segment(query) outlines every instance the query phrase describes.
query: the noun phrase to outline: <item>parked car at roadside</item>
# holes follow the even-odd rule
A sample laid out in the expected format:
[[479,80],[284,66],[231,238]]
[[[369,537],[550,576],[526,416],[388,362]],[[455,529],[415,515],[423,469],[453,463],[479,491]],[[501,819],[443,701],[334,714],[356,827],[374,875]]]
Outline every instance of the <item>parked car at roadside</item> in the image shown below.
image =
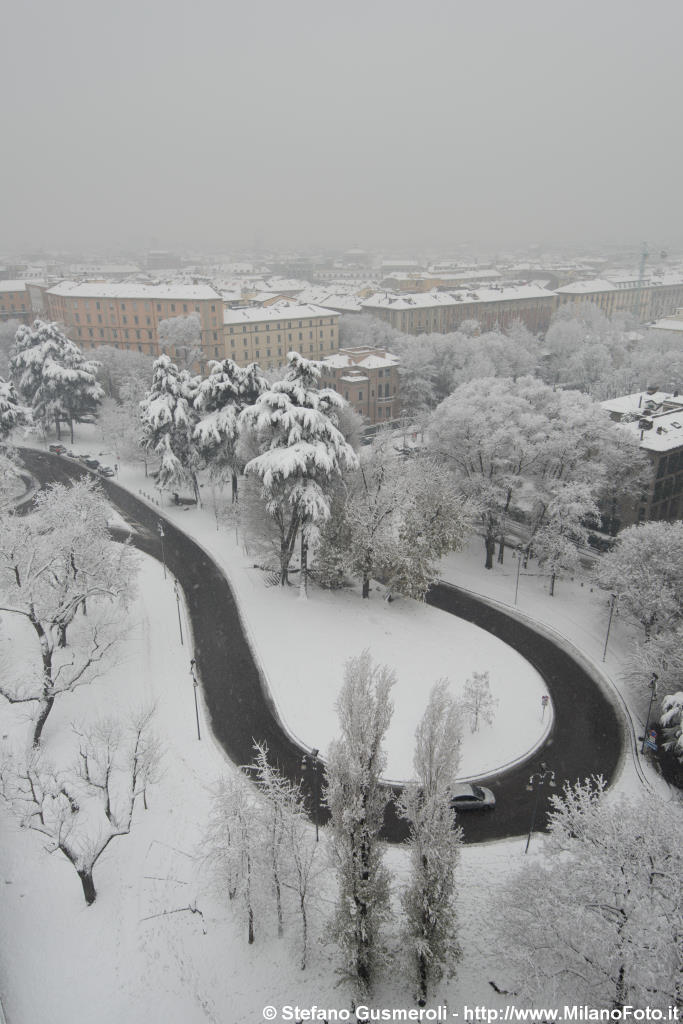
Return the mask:
[[456,785],[453,789],[450,804],[451,808],[457,812],[463,811],[487,809],[494,809],[496,802],[495,796],[490,789],[474,784],[465,783]]
[[66,454],[67,450],[63,444],[57,443],[55,444],[49,444],[49,451],[58,455]]
[[99,465],[98,470],[99,474],[105,477],[112,477],[116,474],[112,467],[104,465]]

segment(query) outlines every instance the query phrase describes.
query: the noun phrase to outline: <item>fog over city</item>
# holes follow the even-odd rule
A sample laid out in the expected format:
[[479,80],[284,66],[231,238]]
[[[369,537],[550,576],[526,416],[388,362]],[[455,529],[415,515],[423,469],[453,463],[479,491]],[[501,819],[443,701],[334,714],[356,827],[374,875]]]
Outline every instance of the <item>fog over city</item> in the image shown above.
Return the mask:
[[676,246],[683,234],[677,214],[683,140],[679,131],[682,76],[680,56],[683,6],[673,0],[552,3],[531,0],[485,3],[427,2],[251,3],[68,0],[52,3],[7,5],[2,24],[2,134],[4,155],[0,183],[3,248],[192,246],[207,248],[341,246],[387,247],[625,242],[651,237]]

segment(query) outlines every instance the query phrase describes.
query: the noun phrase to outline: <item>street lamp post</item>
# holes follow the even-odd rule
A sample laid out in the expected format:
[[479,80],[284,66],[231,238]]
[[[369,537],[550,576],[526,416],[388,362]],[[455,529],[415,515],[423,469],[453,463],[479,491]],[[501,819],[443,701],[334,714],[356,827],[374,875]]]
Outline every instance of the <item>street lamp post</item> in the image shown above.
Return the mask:
[[167,577],[166,564],[165,559],[164,540],[165,534],[162,523],[160,521],[158,524],[158,531],[161,541],[162,560],[164,576],[165,580]]
[[517,569],[516,576],[515,597],[514,602],[515,606],[517,605],[520,574],[521,565],[522,559],[522,548],[518,544],[517,551]]
[[652,705],[656,696],[656,686],[658,679],[657,673],[653,673],[649,684],[651,691],[651,696],[647,716],[643,738],[641,749],[641,754],[644,754],[650,720]]
[[320,773],[322,769],[322,764],[318,757],[319,752],[318,748],[313,748],[309,754],[303,754],[301,761],[301,771],[311,770],[313,774],[314,817],[315,828],[316,832],[316,842],[319,842],[319,810],[320,788]]
[[528,853],[529,846],[536,819],[541,791],[546,784],[551,788],[555,788],[555,775],[554,771],[548,768],[545,763],[541,763],[539,771],[532,774],[526,787],[528,791],[534,791],[535,795],[531,822],[524,854]]
[[198,711],[198,696],[197,698],[198,683],[195,672],[195,668],[196,662],[194,658],[190,662],[190,672],[193,682],[195,707],[197,731],[198,740],[201,740],[199,716]]
[[613,615],[617,599],[617,595],[612,592],[610,603],[610,611],[603,652],[602,661],[605,662],[606,658],[607,649]]
[[174,583],[174,590],[176,598],[177,604],[178,617],[180,638],[181,645],[184,645],[181,616],[180,603],[179,591],[177,579]]

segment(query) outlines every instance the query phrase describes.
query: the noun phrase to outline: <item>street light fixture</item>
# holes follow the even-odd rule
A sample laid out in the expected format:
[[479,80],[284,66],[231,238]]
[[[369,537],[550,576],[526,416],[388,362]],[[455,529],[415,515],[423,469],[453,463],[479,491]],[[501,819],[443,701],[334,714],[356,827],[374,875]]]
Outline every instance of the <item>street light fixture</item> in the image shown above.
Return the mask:
[[616,603],[618,599],[617,594],[613,593],[612,592],[610,602],[610,611],[603,653],[602,660],[604,663],[606,659],[607,647],[609,638],[613,615]]
[[167,577],[166,564],[165,559],[164,540],[165,534],[162,523],[160,521],[157,526],[158,531],[161,541],[162,560],[164,576],[165,580]]
[[650,720],[652,705],[657,695],[656,686],[658,679],[658,674],[653,672],[649,685],[651,692],[651,696],[647,716],[643,738],[641,749],[641,754],[644,754],[646,745]]
[[319,749],[314,747],[311,752],[303,755],[301,761],[301,771],[311,770],[313,774],[314,819],[316,834],[316,842],[319,842],[319,812],[320,790],[320,776],[323,767],[322,762],[318,759]]
[[555,788],[555,775],[554,771],[548,768],[545,763],[541,763],[539,771],[532,774],[526,787],[528,791],[535,791],[535,796],[531,822],[524,854],[528,853],[529,846],[537,815],[541,790],[547,785],[551,788]]
[[184,645],[182,625],[180,605],[180,600],[178,584],[177,579],[174,582],[174,591],[177,603],[178,618],[179,626],[180,639],[181,645]]
[[190,662],[190,672],[193,682],[195,707],[197,731],[198,740],[201,740],[199,716],[198,711],[198,700],[197,693],[199,684],[196,677],[195,670],[196,661],[193,657]]

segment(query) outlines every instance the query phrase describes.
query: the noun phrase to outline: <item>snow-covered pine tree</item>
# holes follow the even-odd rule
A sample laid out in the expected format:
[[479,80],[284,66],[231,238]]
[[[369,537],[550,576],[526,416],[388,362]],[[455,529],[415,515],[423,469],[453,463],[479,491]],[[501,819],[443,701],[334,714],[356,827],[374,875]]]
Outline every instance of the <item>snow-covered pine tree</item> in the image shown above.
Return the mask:
[[20,405],[16,390],[12,381],[6,381],[0,377],[0,442],[5,441],[14,428],[26,422],[27,417],[25,409]]
[[306,587],[308,542],[310,527],[329,517],[329,489],[331,482],[345,470],[357,466],[357,456],[335,424],[335,411],[344,401],[333,389],[319,389],[320,368],[294,351],[288,355],[289,368],[284,378],[276,382],[240,414],[240,429],[253,432],[260,453],[246,462],[245,473],[255,475],[260,481],[267,512],[276,523],[280,539],[280,583],[285,586],[297,536],[301,534],[301,573],[302,589]]
[[201,457],[194,434],[199,415],[194,406],[199,379],[190,375],[187,370],[179,370],[165,353],[154,362],[152,383],[146,398],[141,401],[142,439],[143,448],[156,453],[161,459],[158,480],[162,488],[178,487],[188,484],[192,487],[195,497],[199,501],[197,474],[201,464]]
[[327,769],[326,801],[331,813],[330,827],[339,886],[338,902],[332,930],[343,956],[342,975],[352,982],[356,997],[364,997],[370,992],[384,954],[382,927],[389,914],[389,879],[379,838],[387,798],[379,783],[386,759],[382,746],[393,710],[389,695],[396,676],[387,666],[374,666],[368,650],[346,662],[343,686],[336,704],[342,737],[331,743]]
[[460,948],[457,938],[456,872],[462,835],[454,826],[450,798],[460,759],[461,731],[457,707],[448,693],[448,680],[439,680],[432,689],[426,710],[417,728],[414,766],[416,781],[406,787],[399,804],[399,812],[410,821],[410,879],[400,898],[405,916],[402,934],[420,1005],[426,1002],[431,985],[439,980],[445,972],[451,976],[460,957]]
[[243,409],[254,404],[259,395],[268,389],[268,382],[262,375],[258,366],[253,363],[244,368],[240,367],[231,359],[226,359],[221,362],[213,361],[209,363],[209,375],[200,382],[195,400],[195,407],[203,417],[195,428],[195,438],[207,464],[212,478],[222,485],[230,479],[232,487],[232,501],[236,503],[238,496],[238,474],[243,471],[244,465],[238,454],[239,425],[238,418]]
[[17,389],[31,407],[33,419],[45,428],[53,421],[59,438],[62,421],[69,425],[72,444],[73,442],[73,422],[95,412],[105,393],[96,378],[97,363],[86,359],[78,346],[68,339],[56,324],[36,320],[31,328],[22,324],[17,331],[10,363],[10,372]]

